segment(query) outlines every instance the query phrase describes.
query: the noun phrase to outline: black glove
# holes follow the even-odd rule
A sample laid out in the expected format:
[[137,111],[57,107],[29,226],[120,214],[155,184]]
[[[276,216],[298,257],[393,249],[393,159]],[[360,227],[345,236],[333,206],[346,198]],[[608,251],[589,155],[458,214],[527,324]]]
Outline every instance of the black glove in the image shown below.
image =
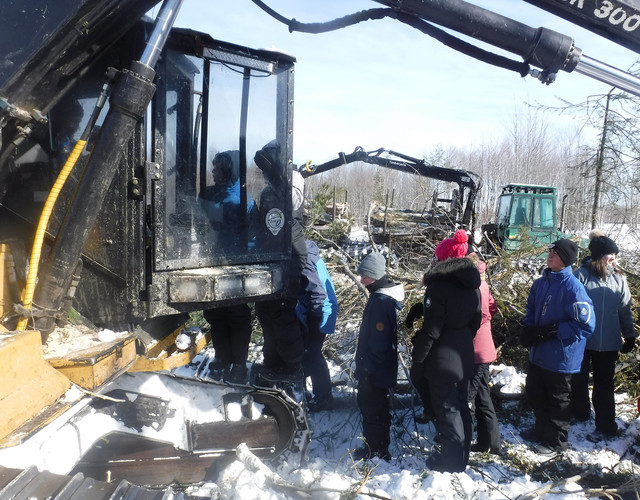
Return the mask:
[[549,324],[551,325],[539,326],[541,327],[523,325],[521,326],[520,341],[522,346],[527,348],[535,346],[543,342],[554,339],[557,339],[558,331],[558,324]]
[[412,328],[413,324],[415,320],[421,318],[423,315],[423,305],[421,302],[413,305],[410,309],[407,315],[405,322],[405,326],[408,328]]
[[410,377],[411,381],[415,384],[416,382],[420,380],[424,377],[423,372],[424,374],[424,364],[421,362],[417,363],[413,362],[410,368]]
[[320,341],[324,340],[324,334],[320,332],[320,325],[322,318],[317,316],[309,315],[307,318],[307,338],[312,341]]
[[558,339],[558,325],[556,324],[547,325],[538,327],[538,335],[539,343],[549,340]]
[[522,325],[519,336],[521,345],[526,348],[532,347],[536,345],[537,333],[537,327],[533,326]]
[[629,338],[625,338],[624,343],[621,349],[620,348],[620,353],[625,354],[631,352],[635,347],[635,345],[636,337],[627,337]]

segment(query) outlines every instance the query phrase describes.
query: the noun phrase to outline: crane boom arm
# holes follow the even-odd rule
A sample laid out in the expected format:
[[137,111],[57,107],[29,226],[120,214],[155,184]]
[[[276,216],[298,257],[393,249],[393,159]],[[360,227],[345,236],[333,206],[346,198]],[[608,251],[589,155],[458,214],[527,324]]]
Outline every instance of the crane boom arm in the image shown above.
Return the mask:
[[[458,184],[458,198],[460,206],[464,205],[460,221],[460,226],[466,229],[472,228],[475,223],[475,203],[480,184],[477,174],[464,170],[434,166],[424,161],[396,152],[382,148],[371,151],[366,151],[361,147],[357,147],[353,153],[347,154],[340,152],[336,158],[319,165],[308,164],[300,168],[300,172],[303,177],[307,177],[325,172],[341,166],[359,161],[442,181]],[[382,156],[383,152],[387,156]]]
[[569,1],[547,0],[524,0],[527,2],[597,34],[611,41],[636,52],[640,53],[640,2],[636,0],[573,0]]
[[[432,23],[471,37],[522,57],[525,63],[540,69],[529,72],[546,84],[553,83],[559,70],[567,72],[576,71],[607,84],[640,96],[640,80],[633,75],[586,56],[576,47],[572,38],[544,27],[535,28],[462,0],[373,0],[394,9],[397,19],[426,32],[428,28],[420,26],[421,22],[428,26]],[[525,0],[530,4],[550,12],[636,52],[640,52],[640,6],[638,0]]]

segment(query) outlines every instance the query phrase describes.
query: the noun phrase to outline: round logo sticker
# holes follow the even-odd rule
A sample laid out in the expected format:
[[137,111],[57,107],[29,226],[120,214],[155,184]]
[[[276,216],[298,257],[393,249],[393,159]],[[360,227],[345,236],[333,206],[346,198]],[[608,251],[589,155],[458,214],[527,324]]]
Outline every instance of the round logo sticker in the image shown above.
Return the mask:
[[384,323],[380,322],[376,324],[376,329],[379,331],[383,331],[384,329]]
[[265,223],[270,232],[274,235],[278,234],[284,225],[284,215],[282,211],[278,208],[271,208],[267,213],[265,219]]

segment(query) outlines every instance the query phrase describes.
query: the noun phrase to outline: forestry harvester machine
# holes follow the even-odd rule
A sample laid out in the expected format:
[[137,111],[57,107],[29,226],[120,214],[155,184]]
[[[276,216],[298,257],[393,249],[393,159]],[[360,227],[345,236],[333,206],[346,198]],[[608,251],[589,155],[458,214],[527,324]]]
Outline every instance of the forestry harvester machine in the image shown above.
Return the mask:
[[[199,482],[210,476],[218,460],[232,459],[240,442],[265,460],[303,457],[309,438],[305,411],[297,392],[286,386],[260,387],[250,373],[246,384],[228,384],[207,379],[209,357],[201,354],[209,333],[186,324],[194,311],[263,300],[284,293],[291,254],[291,176],[294,58],[274,51],[256,50],[217,41],[205,34],[171,27],[181,1],[165,1],[154,23],[144,15],[157,1],[72,0],[52,7],[47,0],[28,2],[11,1],[4,6],[0,29],[3,51],[0,57],[0,291],[0,465],[24,468],[33,465],[60,473],[81,473],[103,482],[107,476],[146,485]],[[271,197],[269,227],[256,227],[254,213],[266,181],[254,162],[254,154],[269,143],[273,148],[273,178],[281,179],[282,197]],[[211,165],[215,154],[226,152],[233,161],[235,205],[208,205],[198,196],[214,184]],[[75,462],[51,461],[57,450],[67,449],[72,440]],[[95,328],[67,325],[70,315]]]
[[[26,469],[33,466],[64,474],[74,471],[104,480],[106,475],[152,484],[195,482],[211,476],[216,460],[229,455],[241,441],[255,452],[273,458],[304,452],[309,435],[303,407],[284,389],[214,383],[199,376],[207,358],[198,354],[208,340],[204,333],[183,327],[191,311],[262,300],[284,294],[291,254],[293,105],[294,58],[275,51],[257,50],[222,42],[192,30],[172,27],[183,0],[164,0],[154,22],[145,18],[158,0],[68,0],[64,2],[6,0],[0,22],[0,328],[0,466]],[[306,24],[283,18],[259,0],[252,1],[294,30],[319,33],[369,19],[393,18],[475,58],[551,84],[561,71],[581,73],[640,96],[640,85],[635,77],[584,55],[570,37],[544,28],[533,28],[460,0],[377,0],[383,6],[327,23]],[[640,17],[637,0],[527,1],[637,52]],[[214,183],[210,168],[214,155],[225,152],[233,159],[239,211],[203,210],[198,196]],[[269,209],[268,226],[256,228],[251,215],[267,182],[253,161],[255,153],[270,143],[283,194]],[[125,332],[112,338],[103,337],[79,351],[54,348],[54,334],[74,314],[103,332]],[[520,62],[488,52],[451,35],[453,30],[521,57]],[[58,449],[73,446],[76,455],[67,462],[56,458]],[[70,331],[60,347],[72,346],[80,333]]]
[[[300,168],[301,176],[306,177],[323,173],[339,167],[357,162],[361,162],[415,175],[444,183],[446,187],[434,189],[433,196],[426,197],[431,204],[419,212],[406,209],[393,210],[389,205],[393,203],[372,204],[367,222],[368,229],[375,243],[388,243],[390,239],[398,240],[409,236],[413,242],[425,238],[436,242],[452,234],[458,229],[464,229],[473,233],[476,221],[476,198],[482,182],[475,173],[465,170],[435,166],[425,161],[397,152],[380,148],[376,150],[368,151],[358,146],[352,153],[347,154],[342,152],[334,159],[318,165],[312,164],[305,165]],[[449,188],[450,183],[455,185],[449,197],[442,197],[441,192]]]

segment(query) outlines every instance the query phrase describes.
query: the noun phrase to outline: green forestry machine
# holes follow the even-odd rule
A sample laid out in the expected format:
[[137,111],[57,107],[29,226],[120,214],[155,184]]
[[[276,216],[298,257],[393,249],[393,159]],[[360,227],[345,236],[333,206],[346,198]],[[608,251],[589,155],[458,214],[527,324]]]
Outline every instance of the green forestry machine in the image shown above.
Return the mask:
[[[494,223],[485,224],[481,227],[485,252],[492,253],[499,249],[509,251],[522,249],[523,237],[531,247],[546,247],[555,240],[570,237],[562,229],[558,222],[557,211],[557,191],[556,187],[521,184],[509,184],[502,187],[502,191],[499,197],[496,218]],[[560,212],[564,214],[564,203]],[[560,221],[565,217],[561,216]]]

